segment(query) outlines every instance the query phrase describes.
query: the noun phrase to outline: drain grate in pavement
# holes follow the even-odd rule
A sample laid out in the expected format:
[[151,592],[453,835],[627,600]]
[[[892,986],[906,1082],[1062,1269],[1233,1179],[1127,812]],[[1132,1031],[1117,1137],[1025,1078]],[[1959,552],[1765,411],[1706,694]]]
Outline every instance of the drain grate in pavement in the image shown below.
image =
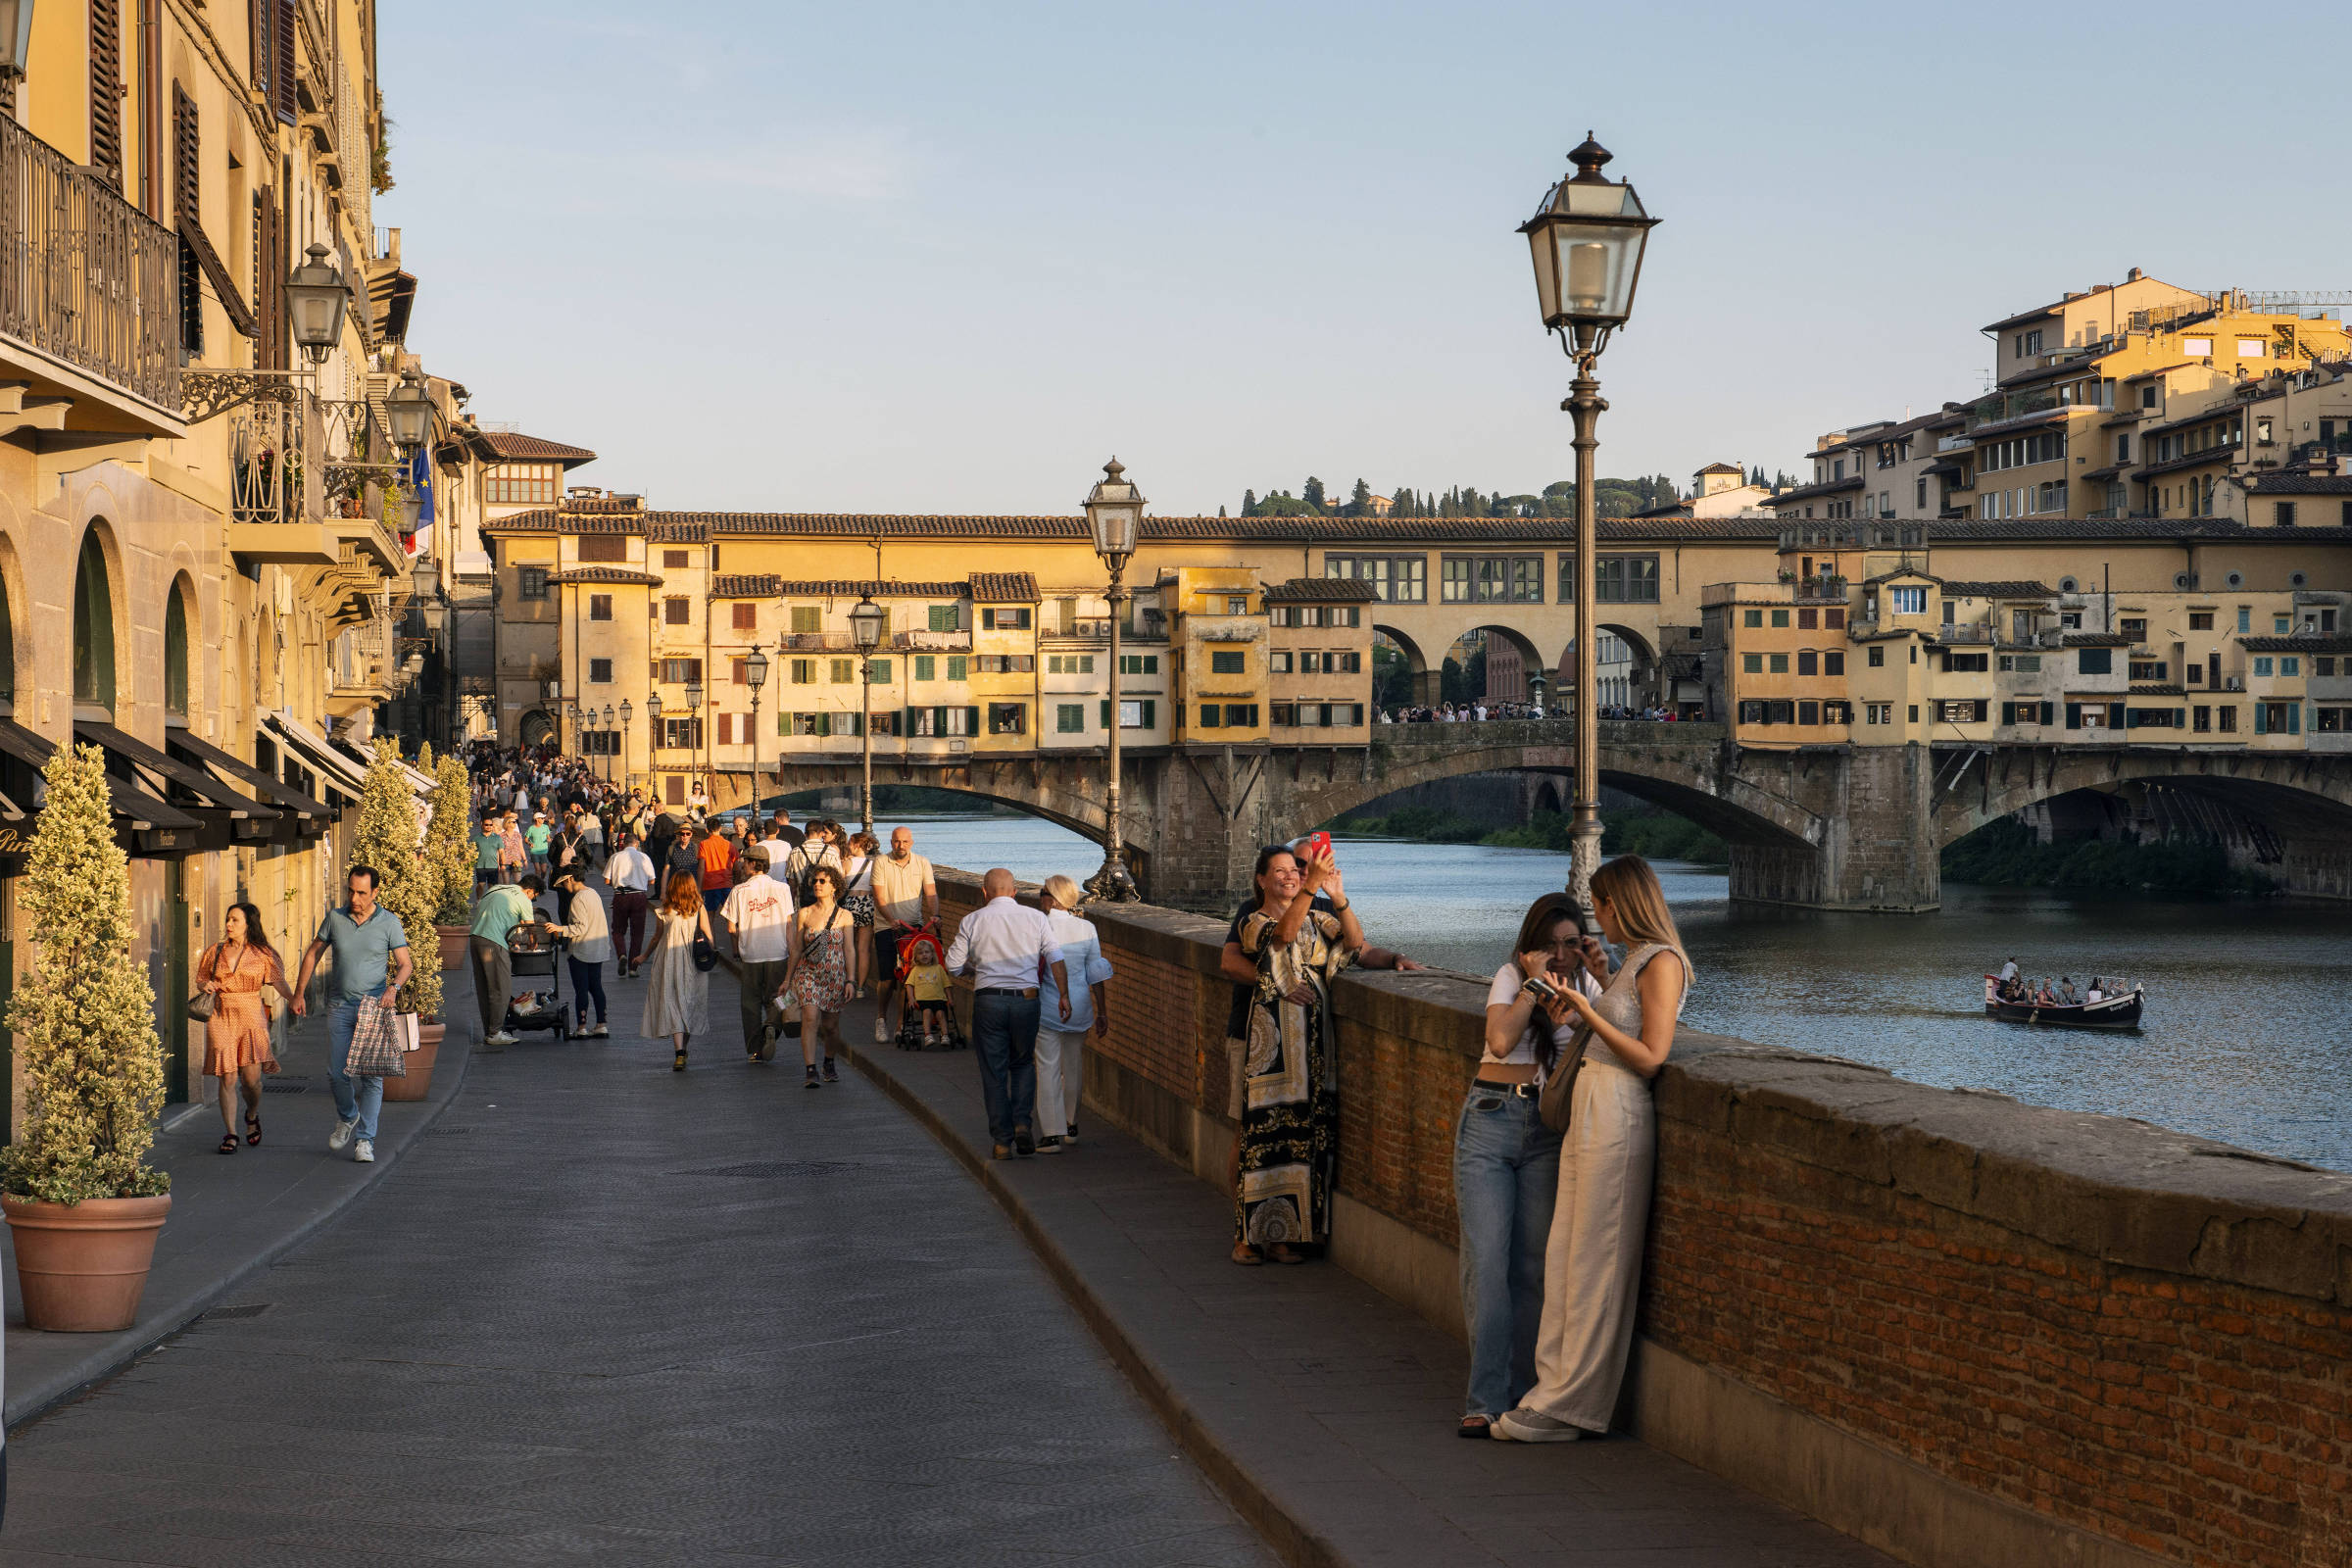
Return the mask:
[[302,1082],[289,1082],[278,1080],[266,1080],[262,1087],[264,1094],[304,1094],[310,1086]]
[[428,1129],[428,1134],[438,1136],[466,1135],[474,1132],[473,1127],[464,1126],[435,1126]]
[[202,1314],[202,1321],[239,1319],[256,1317],[270,1310],[271,1303],[247,1303],[211,1308]]
[[758,1161],[696,1169],[669,1171],[663,1174],[674,1177],[721,1177],[755,1179],[770,1179],[836,1174],[864,1168],[862,1162],[819,1160],[800,1161]]

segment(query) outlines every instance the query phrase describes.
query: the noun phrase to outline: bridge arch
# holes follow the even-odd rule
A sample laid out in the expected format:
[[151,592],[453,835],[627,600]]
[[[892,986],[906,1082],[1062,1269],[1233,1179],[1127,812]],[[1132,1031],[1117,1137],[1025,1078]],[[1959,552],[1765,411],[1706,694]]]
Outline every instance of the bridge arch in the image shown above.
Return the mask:
[[1549,682],[1550,668],[1544,663],[1542,650],[1529,634],[1500,621],[1481,621],[1462,627],[1446,653],[1450,658],[1466,638],[1482,634],[1487,642],[1487,681],[1483,693],[1473,693],[1474,697],[1491,693],[1505,701],[1525,701],[1529,676],[1541,674]]
[[1407,632],[1391,623],[1375,619],[1372,629],[1377,639],[1384,639],[1402,655],[1410,679],[1410,702],[1415,705],[1434,706],[1439,700],[1439,671],[1428,661],[1419,642]]
[[2340,844],[2352,837],[2352,756],[2315,756],[2301,752],[2210,753],[2131,748],[2077,750],[2018,747],[1981,749],[1938,760],[1940,787],[1936,809],[1936,842],[1939,848],[2030,806],[2084,791],[2115,794],[2132,786],[2157,788],[2219,807],[2210,828],[2223,837],[2250,822],[2278,840],[2314,840]]

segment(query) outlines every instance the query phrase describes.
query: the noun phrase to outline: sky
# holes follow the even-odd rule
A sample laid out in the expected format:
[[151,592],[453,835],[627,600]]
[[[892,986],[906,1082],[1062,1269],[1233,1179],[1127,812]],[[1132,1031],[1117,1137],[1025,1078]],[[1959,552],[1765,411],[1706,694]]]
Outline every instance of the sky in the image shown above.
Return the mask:
[[1539,323],[1523,222],[1590,127],[1657,217],[1632,319],[1602,358],[1601,474],[1677,476],[1718,460],[1796,472],[1821,433],[1979,393],[1991,359],[1983,324],[2139,268],[2187,288],[2352,289],[2352,223],[2327,74],[2352,44],[2352,10],[2291,3],[2265,11],[2258,37],[2215,48],[2211,9],[1529,3],[846,5],[391,0],[377,40],[396,188],[376,201],[419,284],[409,347],[472,392],[471,414],[601,454],[573,476],[673,510],[1070,514],[1114,453],[1160,514],[1207,514],[1316,474],[1332,489],[1533,491],[1571,473],[1565,359]]

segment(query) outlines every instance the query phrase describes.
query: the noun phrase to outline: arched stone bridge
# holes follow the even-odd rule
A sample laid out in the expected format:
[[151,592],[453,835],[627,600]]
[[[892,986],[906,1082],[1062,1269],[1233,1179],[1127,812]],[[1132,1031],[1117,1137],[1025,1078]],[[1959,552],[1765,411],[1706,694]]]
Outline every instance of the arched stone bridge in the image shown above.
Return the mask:
[[[2269,822],[2281,848],[2277,872],[2299,890],[2352,897],[2352,759],[2250,752],[2212,756],[2142,747],[1824,747],[1776,752],[1736,748],[1718,723],[1603,722],[1601,781],[1674,810],[1718,834],[1732,849],[1731,896],[1740,900],[1837,909],[1921,911],[1939,905],[1938,853],[1944,844],[2029,804],[2079,789],[2110,790],[2139,781],[2210,794],[2239,814]],[[1136,871],[1149,896],[1165,904],[1217,906],[1246,889],[1256,847],[1290,837],[1412,785],[1491,771],[1559,775],[1565,803],[1574,766],[1573,726],[1564,720],[1380,726],[1368,747],[1157,747],[1125,752],[1124,827]],[[1013,806],[1099,840],[1102,830],[1103,756],[1096,748],[939,758],[876,754],[875,782],[951,789]],[[762,773],[761,793],[856,788],[860,772],[857,753],[802,754]],[[719,803],[738,806],[750,797],[748,773],[719,774]]]

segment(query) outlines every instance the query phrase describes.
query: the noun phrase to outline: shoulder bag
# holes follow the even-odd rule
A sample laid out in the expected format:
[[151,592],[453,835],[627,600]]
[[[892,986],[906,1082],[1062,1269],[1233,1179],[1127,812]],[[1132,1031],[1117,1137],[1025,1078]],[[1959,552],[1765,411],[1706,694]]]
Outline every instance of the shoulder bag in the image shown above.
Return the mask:
[[1547,1129],[1564,1135],[1569,1129],[1572,1117],[1574,1084],[1583,1067],[1586,1049],[1594,1032],[1591,1024],[1580,1024],[1547,1074],[1539,1097],[1539,1116]]
[[[186,1016],[193,1020],[209,1022],[215,1015],[218,1001],[216,995],[201,988],[188,998],[185,1006]],[[216,947],[207,956],[206,970],[208,977],[217,978],[220,949]]]
[[717,956],[712,942],[699,922],[692,940],[691,954],[693,965],[698,972],[709,973],[717,966]]

